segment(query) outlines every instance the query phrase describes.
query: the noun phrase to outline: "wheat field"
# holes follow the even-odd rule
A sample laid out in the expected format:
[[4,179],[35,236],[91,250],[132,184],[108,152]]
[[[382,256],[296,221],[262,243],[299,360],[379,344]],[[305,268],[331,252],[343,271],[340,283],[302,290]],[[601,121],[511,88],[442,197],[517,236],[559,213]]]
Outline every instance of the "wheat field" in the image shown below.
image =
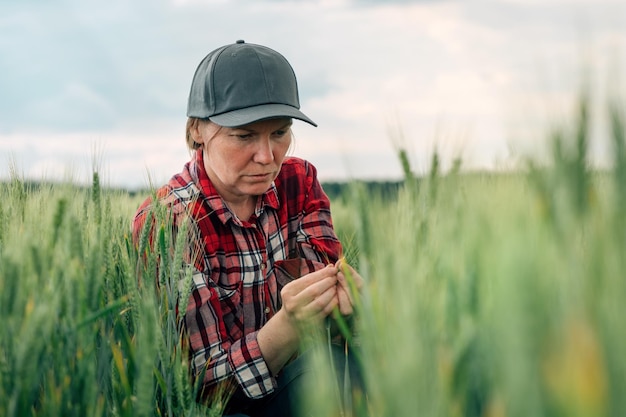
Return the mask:
[[[429,175],[416,176],[405,166],[406,180],[395,196],[370,194],[356,180],[332,204],[334,223],[349,262],[356,266],[367,283],[358,298],[355,333],[349,340],[359,354],[367,390],[354,400],[347,400],[349,388],[330,383],[328,364],[321,362],[302,409],[309,416],[626,416],[626,324],[626,141],[623,115],[615,105],[607,112],[612,128],[613,161],[610,170],[591,170],[587,160],[589,122],[584,101],[568,128],[546,136],[553,149],[550,164],[527,163],[524,169],[504,174],[463,172],[459,166],[443,174],[434,162]],[[187,273],[180,265],[181,255],[161,216],[152,250],[145,235],[137,248],[130,239],[130,220],[143,196],[102,188],[96,171],[89,188],[71,184],[32,184],[15,175],[0,187],[0,416],[220,416],[224,398],[217,395],[212,404],[198,405],[194,400],[197,387],[191,385],[175,319],[176,281]]]

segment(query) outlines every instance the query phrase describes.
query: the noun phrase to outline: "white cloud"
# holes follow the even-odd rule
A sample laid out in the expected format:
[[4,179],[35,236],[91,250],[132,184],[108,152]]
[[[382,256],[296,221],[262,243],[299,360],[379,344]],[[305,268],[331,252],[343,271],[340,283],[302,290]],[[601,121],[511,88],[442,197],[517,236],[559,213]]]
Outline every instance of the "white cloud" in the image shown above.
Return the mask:
[[[178,171],[188,156],[182,139],[187,92],[195,66],[208,51],[239,38],[271,46],[286,55],[298,73],[303,111],[321,125],[316,129],[296,124],[296,154],[313,160],[324,179],[351,176],[398,176],[400,172],[388,130],[389,119],[404,130],[406,143],[420,169],[425,169],[435,148],[449,161],[463,151],[468,165],[487,166],[502,163],[514,138],[527,147],[543,141],[540,130],[553,113],[559,117],[571,109],[581,78],[581,63],[586,53],[594,75],[594,92],[599,98],[617,87],[626,48],[626,16],[622,2],[611,0],[496,1],[492,0],[459,1],[359,2],[344,0],[295,1],[173,0],[166,2],[135,2],[113,1],[101,6],[69,1],[62,6],[38,8],[0,5],[0,92],[0,152],[19,154],[31,174],[60,172],[62,164],[91,159],[91,141],[106,143],[105,163],[110,167],[111,181],[136,185],[145,181],[147,168],[161,180]],[[616,81],[608,86],[605,74],[615,74]],[[22,143],[36,143],[35,151],[28,151]]]

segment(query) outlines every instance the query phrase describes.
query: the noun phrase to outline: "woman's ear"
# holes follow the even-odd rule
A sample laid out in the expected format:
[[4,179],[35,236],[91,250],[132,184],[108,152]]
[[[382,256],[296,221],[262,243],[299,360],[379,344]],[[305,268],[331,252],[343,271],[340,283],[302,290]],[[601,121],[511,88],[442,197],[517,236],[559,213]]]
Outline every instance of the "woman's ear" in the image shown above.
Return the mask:
[[202,135],[200,127],[200,120],[196,118],[194,118],[189,127],[189,132],[193,141],[194,142],[200,146],[202,146],[204,143],[202,139]]
[[218,134],[222,127],[208,120],[196,119],[190,126],[189,130],[193,141],[201,147],[206,146],[211,139]]

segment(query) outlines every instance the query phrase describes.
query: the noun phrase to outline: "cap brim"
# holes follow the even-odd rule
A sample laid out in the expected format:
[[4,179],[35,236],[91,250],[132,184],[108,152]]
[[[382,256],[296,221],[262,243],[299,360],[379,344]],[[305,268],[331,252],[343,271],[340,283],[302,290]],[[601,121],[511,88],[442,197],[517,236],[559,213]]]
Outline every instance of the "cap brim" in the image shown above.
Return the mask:
[[236,110],[209,117],[209,120],[221,126],[228,127],[237,127],[263,120],[285,117],[298,119],[317,127],[317,124],[296,108],[285,104],[265,104],[263,105],[255,106]]

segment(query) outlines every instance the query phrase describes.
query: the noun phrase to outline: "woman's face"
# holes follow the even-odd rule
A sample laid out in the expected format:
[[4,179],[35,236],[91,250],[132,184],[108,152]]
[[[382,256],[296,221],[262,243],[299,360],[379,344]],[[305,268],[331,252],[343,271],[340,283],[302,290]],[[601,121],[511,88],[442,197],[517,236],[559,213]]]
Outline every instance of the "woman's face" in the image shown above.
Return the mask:
[[203,145],[203,155],[205,168],[209,177],[219,193],[226,202],[234,204],[241,204],[247,202],[251,196],[258,196],[267,191],[278,174],[285,156],[290,146],[292,138],[291,128],[292,120],[288,118],[280,118],[261,121],[234,128],[221,127],[211,122],[199,121],[193,140]]

